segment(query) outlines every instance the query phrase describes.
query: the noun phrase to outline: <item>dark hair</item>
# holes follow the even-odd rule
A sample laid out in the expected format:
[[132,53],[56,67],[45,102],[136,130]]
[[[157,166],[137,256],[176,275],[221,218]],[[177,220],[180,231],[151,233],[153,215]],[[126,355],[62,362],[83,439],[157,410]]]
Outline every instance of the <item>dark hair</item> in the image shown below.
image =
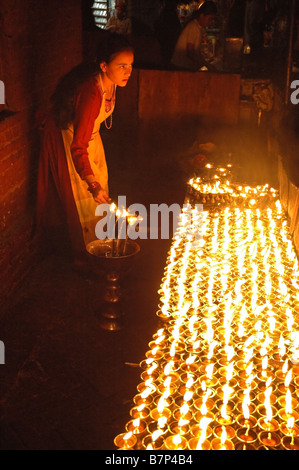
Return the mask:
[[199,8],[198,10],[200,14],[209,15],[216,15],[217,13],[217,8],[216,4],[212,1],[205,1]]
[[125,51],[129,51],[133,52],[133,47],[126,38],[126,37],[116,33],[111,33],[107,32],[103,37],[99,43],[96,52],[96,61],[99,63],[104,62],[108,63],[114,59],[115,55]]
[[74,100],[77,89],[83,83],[90,78],[99,74],[101,70],[100,67],[100,63],[104,62],[108,63],[112,61],[117,54],[126,51],[133,51],[133,48],[126,38],[121,35],[114,33],[104,34],[97,48],[95,61],[89,62],[84,62],[76,66],[72,69],[60,79],[51,98],[52,108],[56,125],[62,129],[66,129],[73,120],[74,118]]
[[216,15],[217,13],[217,8],[216,4],[212,1],[210,1],[208,0],[201,4],[202,5],[198,8],[200,9],[195,10],[192,15],[193,19],[195,18],[199,18],[202,14],[205,15]]

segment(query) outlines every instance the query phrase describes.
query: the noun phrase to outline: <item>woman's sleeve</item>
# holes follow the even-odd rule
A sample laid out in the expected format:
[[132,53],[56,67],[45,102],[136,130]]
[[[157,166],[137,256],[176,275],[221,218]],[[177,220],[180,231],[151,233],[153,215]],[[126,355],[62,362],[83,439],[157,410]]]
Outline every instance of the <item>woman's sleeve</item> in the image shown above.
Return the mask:
[[74,104],[74,112],[75,112],[73,124],[74,131],[73,140],[71,147],[71,153],[75,167],[81,179],[85,179],[89,175],[93,175],[88,156],[88,147],[94,127],[94,123],[100,111],[101,103],[101,95],[95,82],[88,81],[81,87],[76,96]]

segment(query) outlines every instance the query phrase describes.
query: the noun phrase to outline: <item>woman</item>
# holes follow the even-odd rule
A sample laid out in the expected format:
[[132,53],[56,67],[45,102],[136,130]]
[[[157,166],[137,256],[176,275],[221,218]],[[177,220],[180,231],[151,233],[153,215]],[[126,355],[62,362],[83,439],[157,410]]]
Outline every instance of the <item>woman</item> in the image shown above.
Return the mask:
[[192,15],[190,21],[186,24],[177,41],[171,62],[175,66],[183,70],[196,71],[200,70],[205,65],[210,71],[215,71],[215,68],[210,65],[205,59],[202,53],[201,48],[205,28],[211,25],[214,20],[217,13],[217,9],[216,4],[212,1],[205,1]]
[[38,194],[37,215],[39,226],[47,227],[54,225],[61,208],[64,219],[67,224],[72,247],[77,261],[84,259],[87,244],[95,239],[95,226],[98,220],[95,216],[95,210],[98,204],[109,202],[108,187],[108,176],[104,150],[99,131],[102,122],[107,128],[111,128],[115,97],[116,86],[125,87],[131,74],[134,56],[132,48],[125,38],[117,34],[108,34],[101,40],[96,61],[90,64],[81,64],[69,72],[59,83],[52,98],[53,107],[51,115],[46,121],[43,131],[38,179]]

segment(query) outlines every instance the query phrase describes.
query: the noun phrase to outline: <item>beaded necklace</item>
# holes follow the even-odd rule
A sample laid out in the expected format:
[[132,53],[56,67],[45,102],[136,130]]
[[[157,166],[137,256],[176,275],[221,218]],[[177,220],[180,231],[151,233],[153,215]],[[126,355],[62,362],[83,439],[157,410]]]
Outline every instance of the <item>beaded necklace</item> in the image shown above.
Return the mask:
[[[113,86],[112,94],[110,99],[106,99],[105,96],[107,92],[105,91],[104,90],[104,89],[101,76],[100,77],[100,85],[102,93],[103,98],[105,101],[105,112],[107,113],[111,110],[113,98],[114,98],[115,90],[115,86]],[[110,115],[110,122],[108,126],[107,121],[107,119],[104,120],[106,129],[111,129],[112,125],[112,112]]]

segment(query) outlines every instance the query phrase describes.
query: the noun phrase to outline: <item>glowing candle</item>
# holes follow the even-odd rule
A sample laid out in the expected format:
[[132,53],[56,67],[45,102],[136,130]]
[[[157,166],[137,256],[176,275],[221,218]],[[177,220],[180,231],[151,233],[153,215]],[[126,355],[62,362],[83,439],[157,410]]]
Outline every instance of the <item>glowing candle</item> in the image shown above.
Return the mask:
[[212,448],[215,450],[232,450],[234,449],[234,445],[231,440],[227,438],[227,435],[226,430],[224,425],[222,428],[221,438],[217,438],[213,439],[212,444]]
[[200,421],[199,425],[200,431],[200,437],[191,441],[190,449],[195,450],[193,449],[200,450],[208,450],[210,446],[206,444],[207,432],[208,426],[211,421],[211,419],[206,417],[203,417]]
[[120,448],[125,449],[132,449],[135,445],[137,443],[137,439],[135,435],[130,431],[131,432],[119,434],[114,440],[115,445]]
[[182,436],[178,434],[178,435],[171,436],[167,437],[165,442],[167,449],[172,450],[182,450],[186,448],[187,444],[187,440]]

